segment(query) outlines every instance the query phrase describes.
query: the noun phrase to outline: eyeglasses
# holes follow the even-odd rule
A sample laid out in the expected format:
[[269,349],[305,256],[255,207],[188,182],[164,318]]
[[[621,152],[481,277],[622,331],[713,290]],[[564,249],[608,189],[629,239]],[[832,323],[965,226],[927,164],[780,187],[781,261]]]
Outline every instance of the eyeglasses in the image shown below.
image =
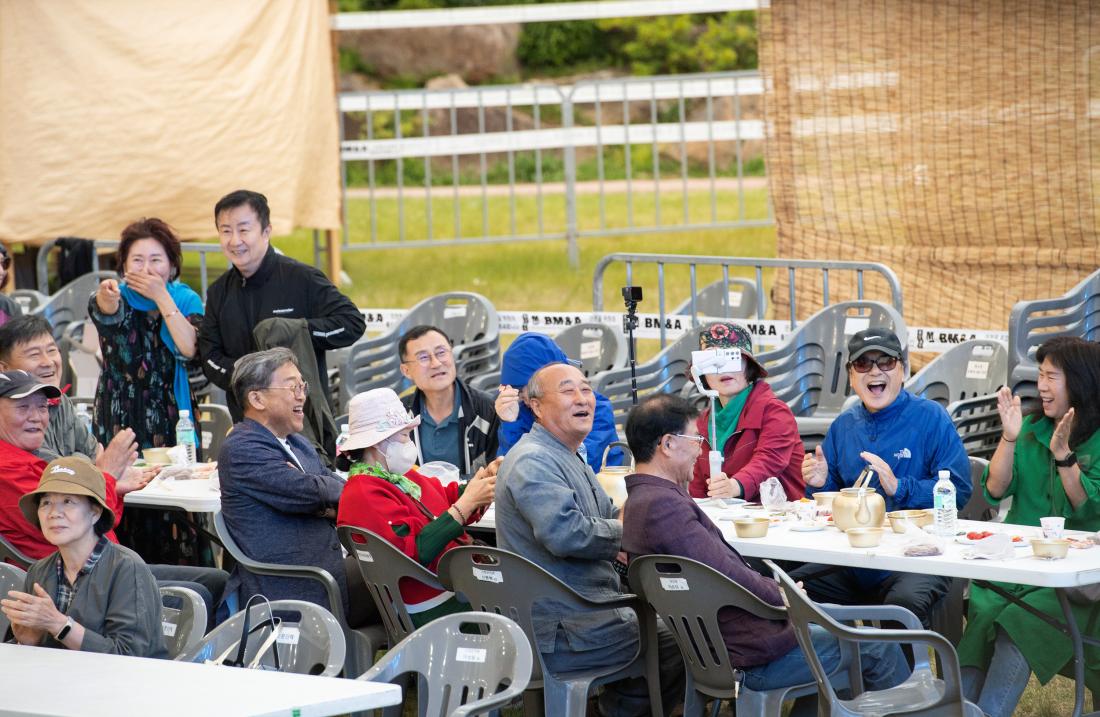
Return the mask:
[[700,445],[705,441],[705,437],[700,435],[673,434],[671,434],[677,437],[693,441]]
[[296,396],[307,396],[309,392],[309,383],[304,381],[300,383],[292,386],[274,386],[266,387],[260,390],[287,390],[292,392]]
[[876,359],[872,359],[862,356],[850,362],[850,366],[858,373],[866,373],[870,372],[873,365],[877,365],[879,369],[885,372],[893,370],[897,364],[898,358],[887,355],[882,355]]
[[439,347],[433,352],[429,352],[425,351],[417,353],[411,360],[402,361],[402,363],[417,363],[424,367],[430,366],[433,357],[440,363],[444,363],[452,356],[452,350],[448,347]]

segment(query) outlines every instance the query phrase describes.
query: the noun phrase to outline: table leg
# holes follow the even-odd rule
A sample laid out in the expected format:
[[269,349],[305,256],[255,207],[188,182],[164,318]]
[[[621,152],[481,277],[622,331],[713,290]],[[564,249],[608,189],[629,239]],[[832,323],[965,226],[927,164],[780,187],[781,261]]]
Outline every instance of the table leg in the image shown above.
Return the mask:
[[[1075,706],[1071,717],[1081,717],[1084,707],[1085,673],[1085,661],[1083,641],[1070,604],[1063,588],[1055,588],[1055,592],[1062,608],[1074,652]],[[1100,712],[1092,712],[1089,717],[1100,714]]]

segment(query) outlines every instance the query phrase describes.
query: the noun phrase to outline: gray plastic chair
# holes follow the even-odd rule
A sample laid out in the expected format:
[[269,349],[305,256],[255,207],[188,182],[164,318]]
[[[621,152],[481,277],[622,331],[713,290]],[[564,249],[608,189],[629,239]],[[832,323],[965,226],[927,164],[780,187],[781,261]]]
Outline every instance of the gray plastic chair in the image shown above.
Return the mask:
[[[807,597],[791,578],[769,559],[764,562],[772,570],[777,580],[799,643],[817,681],[819,696],[819,714],[827,714],[833,717],[873,717],[902,714],[924,717],[982,717],[981,709],[964,699],[961,692],[961,674],[957,655],[952,644],[940,634],[920,629],[920,622],[911,612],[897,606],[868,607],[860,606],[849,609],[867,614],[870,618],[901,622],[907,629],[852,628],[838,622]],[[885,690],[861,692],[851,699],[843,700],[838,697],[813,649],[810,624],[818,625],[840,640],[853,642],[884,642],[910,644],[914,646],[914,669],[909,678],[901,684]],[[942,671],[944,679],[937,679],[927,659],[927,646],[935,649],[937,665]]]
[[[716,699],[715,712],[722,701],[735,698],[735,665],[731,664],[718,621],[718,611],[728,606],[739,608],[759,617],[787,621],[786,610],[766,603],[723,574],[698,561],[670,555],[648,555],[632,559],[628,574],[630,584],[661,618],[676,640],[687,668],[687,681],[684,712],[685,717],[703,715],[707,697]],[[742,687],[737,698],[737,713],[778,717],[782,712],[784,701],[818,693],[816,683],[808,683],[761,692]],[[842,642],[842,664],[829,678],[840,689],[848,686],[848,672],[843,669],[852,663],[852,650]]]
[[1011,496],[994,504],[987,501],[984,495],[981,478],[990,461],[970,455],[969,459],[973,489],[967,504],[959,510],[959,519],[998,523],[1003,522],[1012,502]]
[[915,395],[935,401],[945,407],[956,401],[992,394],[1007,382],[1008,347],[1001,341],[985,339],[974,339],[955,346],[935,358],[905,383],[905,388]]
[[[721,317],[732,319],[751,319],[757,316],[757,307],[759,303],[763,312],[764,298],[757,293],[755,282],[749,279],[738,277],[729,277],[727,286],[722,278],[702,288],[696,295],[694,316]],[[668,313],[683,315],[693,315],[690,297]]]
[[203,455],[207,461],[216,461],[223,443],[233,424],[230,412],[226,406],[212,403],[204,403],[196,405],[197,417],[202,429],[202,443]]
[[337,530],[341,543],[350,555],[355,556],[367,587],[381,616],[391,645],[395,645],[416,630],[399,590],[400,581],[404,579],[416,581],[440,590],[444,589],[436,575],[400,551],[388,541],[374,532],[351,526],[341,526]]
[[387,645],[385,630],[381,624],[370,625],[353,629],[347,626],[338,585],[332,575],[322,568],[306,565],[284,565],[259,562],[248,557],[230,535],[220,510],[214,514],[213,521],[217,538],[224,548],[237,563],[240,568],[261,575],[311,579],[322,584],[328,598],[330,614],[334,615],[343,632],[346,645],[346,675],[359,675],[367,665],[372,663],[376,652]]
[[996,393],[956,401],[947,406],[947,411],[952,421],[968,455],[986,459],[990,459],[999,444],[1002,431],[1002,422],[997,408],[998,398]]
[[[336,677],[344,668],[346,647],[341,625],[329,611],[312,603],[298,600],[278,600],[269,602],[256,600],[249,609],[251,626],[255,627],[271,615],[280,620],[282,633],[276,643],[278,651],[278,672]],[[194,647],[181,653],[177,660],[185,662],[201,662],[215,659],[232,647],[231,658],[236,657],[236,649],[241,639],[245,614],[244,609],[229,618],[209,633]],[[270,626],[259,628],[249,636],[245,657],[246,664],[252,661],[271,632]],[[258,664],[269,669],[275,669],[274,647],[263,653]]]
[[487,393],[495,400],[502,373],[500,370],[482,374],[468,380],[468,385],[473,388]]
[[[639,399],[652,392],[680,393],[690,381],[687,372],[690,364],[692,351],[699,349],[698,330],[691,330],[661,351],[650,361],[636,366],[637,384]],[[627,415],[632,407],[630,368],[626,367],[600,373],[590,378],[595,390],[609,399],[613,408],[617,430],[622,436]]]
[[24,554],[13,545],[0,533],[0,563],[9,563],[24,570],[26,570],[35,560]]
[[907,346],[908,334],[904,320],[893,306],[874,301],[849,301],[830,305],[820,310],[803,323],[776,349],[759,354],[755,359],[769,371],[767,381],[777,396],[786,402],[794,412],[802,437],[823,437],[832,421],[841,412],[852,393],[846,369],[848,339],[859,330],[870,327],[887,327],[897,335],[903,347]]
[[49,297],[45,294],[36,290],[30,289],[15,289],[9,295],[16,303],[25,315],[34,313],[49,300]]
[[[404,675],[413,673],[419,676],[422,687],[419,700],[421,717],[465,717],[486,712],[507,705],[527,688],[533,665],[532,646],[521,628],[513,621],[501,615],[482,612],[469,612],[443,616],[420,628],[405,638],[387,653],[374,667],[358,679],[369,681],[396,683]],[[469,626],[466,631],[460,629],[464,624]]]
[[1009,337],[1008,386],[1027,403],[1034,401],[1038,395],[1037,387],[1038,367],[1034,357],[1038,346],[1045,341],[1056,336],[1077,336],[1093,341],[1100,340],[1100,270],[1091,274],[1062,296],[1057,298],[1018,302],[1011,310],[1009,318]]
[[162,603],[161,617],[164,641],[170,658],[175,660],[181,654],[195,647],[204,636],[208,618],[206,605],[198,593],[188,588],[173,586],[159,586]]
[[[532,617],[536,603],[545,600],[558,603],[566,614],[573,614],[622,608],[634,610],[641,618],[643,605],[635,595],[625,594],[618,598],[605,601],[594,601],[583,596],[534,563],[519,555],[502,549],[483,546],[465,546],[448,550],[442,557],[438,566],[440,582],[470,603],[472,610],[506,615],[519,624],[532,646],[536,646]],[[555,675],[545,669],[541,653],[535,648],[537,659],[533,661],[528,691],[542,689],[545,714],[566,717],[584,717],[590,688],[621,679],[646,675],[654,717],[660,716],[662,703],[659,682],[652,668],[647,675],[644,647],[647,643],[648,631],[643,624],[637,652],[622,664]]]
[[453,342],[454,359],[458,376],[465,380],[478,375],[499,370],[500,362],[499,318],[493,305],[484,296],[469,292],[448,292],[424,300],[415,305],[393,331],[375,338],[361,339],[350,347],[347,360],[340,370],[340,402],[336,410],[343,410],[352,396],[374,388],[387,387],[401,393],[412,385],[401,373],[397,346],[401,335],[416,325],[432,325],[444,330]]
[[598,373],[623,368],[628,363],[628,349],[626,339],[621,331],[606,324],[592,323],[580,323],[566,328],[554,336],[553,340],[569,358],[581,362],[580,370],[587,376],[593,376]]
[[[9,591],[14,590],[23,591],[25,586],[26,578],[26,572],[22,569],[8,563],[0,562],[0,598],[6,599]],[[0,611],[0,641],[2,641],[10,626],[10,621],[4,613]]]

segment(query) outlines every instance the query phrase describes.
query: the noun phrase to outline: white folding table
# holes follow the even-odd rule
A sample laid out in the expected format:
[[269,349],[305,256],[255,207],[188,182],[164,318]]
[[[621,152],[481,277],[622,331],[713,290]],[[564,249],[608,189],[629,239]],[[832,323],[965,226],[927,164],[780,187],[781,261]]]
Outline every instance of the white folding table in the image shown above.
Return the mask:
[[175,508],[191,513],[216,513],[220,508],[220,492],[215,481],[208,479],[163,481],[156,479],[140,490],[131,492],[124,496],[124,502],[126,506],[163,508]]
[[118,715],[156,714],[160,717],[191,717],[195,715],[217,715],[221,717],[323,717],[397,705],[402,699],[399,685],[255,670],[7,644],[0,645],[0,716],[69,717],[114,717]]

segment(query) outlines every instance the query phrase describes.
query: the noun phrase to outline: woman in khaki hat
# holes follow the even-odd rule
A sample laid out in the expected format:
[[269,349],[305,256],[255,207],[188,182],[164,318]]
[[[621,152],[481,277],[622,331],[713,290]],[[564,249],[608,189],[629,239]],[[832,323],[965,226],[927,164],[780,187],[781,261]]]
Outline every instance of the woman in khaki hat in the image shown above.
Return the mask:
[[114,524],[114,516],[105,499],[106,488],[103,474],[85,457],[57,458],[46,466],[37,489],[21,497],[19,507],[24,516],[58,551],[34,563],[29,569],[23,591],[10,591],[0,607],[12,624],[13,633],[20,644],[65,648],[84,651],[166,658],[160,620],[161,600],[153,575],[137,554],[108,540],[106,534]]
[[[421,417],[411,417],[394,391],[387,387],[358,394],[349,402],[349,435],[339,448],[341,454],[351,461],[348,481],[340,500],[336,523],[364,528],[378,534],[430,570],[435,571],[440,557],[447,549],[472,542],[463,528],[479,518],[483,508],[492,502],[499,458],[483,468],[465,485],[451,484],[443,486],[438,479],[422,475],[414,469],[417,453],[409,435]],[[401,592],[411,618],[417,627],[443,615],[469,608],[451,593],[410,581],[402,581]]]

